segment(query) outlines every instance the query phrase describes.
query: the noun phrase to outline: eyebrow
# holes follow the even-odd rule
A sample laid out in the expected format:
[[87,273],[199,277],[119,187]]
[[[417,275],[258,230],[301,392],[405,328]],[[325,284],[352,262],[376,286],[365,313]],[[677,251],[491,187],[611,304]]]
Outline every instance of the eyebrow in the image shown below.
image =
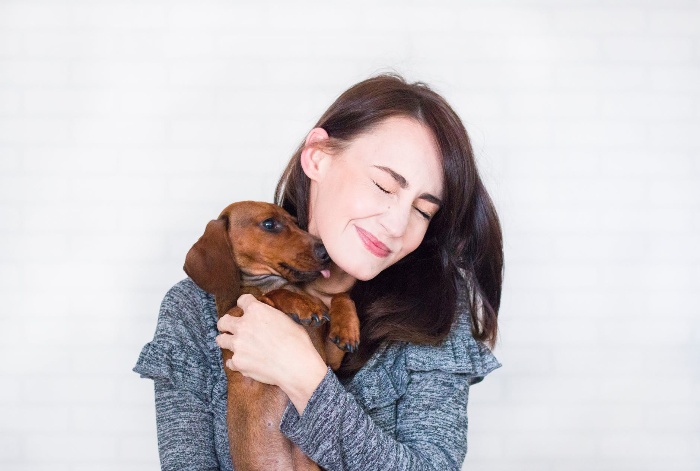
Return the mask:
[[[390,168],[382,166],[376,165],[374,167],[386,172],[393,178],[394,178],[402,189],[406,189],[409,185],[406,179],[401,175],[396,172]],[[419,198],[430,202],[439,206],[442,206],[443,202],[437,197],[428,193],[424,193],[420,195],[419,194]]]

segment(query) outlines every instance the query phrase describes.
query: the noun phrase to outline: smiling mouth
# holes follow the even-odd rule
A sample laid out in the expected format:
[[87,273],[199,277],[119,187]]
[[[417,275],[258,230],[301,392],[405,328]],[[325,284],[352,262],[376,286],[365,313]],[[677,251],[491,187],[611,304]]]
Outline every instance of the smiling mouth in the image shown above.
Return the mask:
[[389,248],[370,233],[364,230],[357,226],[355,226],[357,232],[361,240],[366,248],[374,255],[378,257],[383,258],[387,257],[391,252]]

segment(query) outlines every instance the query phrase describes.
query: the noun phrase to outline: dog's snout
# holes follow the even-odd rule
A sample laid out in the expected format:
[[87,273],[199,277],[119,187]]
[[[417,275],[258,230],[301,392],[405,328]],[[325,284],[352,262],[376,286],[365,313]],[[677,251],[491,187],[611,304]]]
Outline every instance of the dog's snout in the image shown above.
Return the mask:
[[321,263],[325,264],[329,262],[330,262],[330,258],[326,250],[324,245],[321,243],[317,243],[314,248],[314,252],[316,256],[316,257]]

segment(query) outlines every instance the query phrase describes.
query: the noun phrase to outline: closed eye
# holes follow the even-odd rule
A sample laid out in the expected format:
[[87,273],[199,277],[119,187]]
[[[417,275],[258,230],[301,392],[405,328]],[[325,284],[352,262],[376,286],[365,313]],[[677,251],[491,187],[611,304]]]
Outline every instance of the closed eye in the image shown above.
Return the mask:
[[431,220],[432,216],[416,207],[413,208],[424,218],[429,221]]
[[373,179],[373,182],[379,189],[385,193],[390,194],[392,193],[381,186],[375,181]]
[[[432,215],[426,212],[421,210],[417,207],[414,206],[414,208],[420,215],[422,217],[428,221],[430,221],[432,217]],[[376,181],[372,180],[376,187],[386,194],[393,194],[392,192],[386,189],[377,183]]]

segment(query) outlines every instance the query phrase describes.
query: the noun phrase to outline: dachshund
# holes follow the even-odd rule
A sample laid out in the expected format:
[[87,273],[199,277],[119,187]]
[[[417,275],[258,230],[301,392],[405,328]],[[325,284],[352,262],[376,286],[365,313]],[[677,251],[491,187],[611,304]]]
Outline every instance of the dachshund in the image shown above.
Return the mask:
[[[297,226],[295,219],[280,206],[262,202],[244,201],[228,205],[217,219],[209,222],[204,233],[188,252],[183,270],[203,290],[214,295],[218,317],[228,314],[239,316],[243,313],[236,303],[239,296],[247,293],[289,315],[306,329],[315,347],[326,363],[334,370],[339,367],[345,353],[355,351],[359,343],[359,321],[354,304],[347,293],[333,295],[329,309],[318,299],[303,291],[302,285],[321,276],[329,276],[330,259],[320,240]],[[235,471],[280,470],[320,470],[319,466],[309,459],[280,432],[279,426],[288,398],[279,387],[261,383],[245,377],[241,373],[225,368],[227,379],[227,423],[231,456]],[[232,356],[232,351],[221,349],[224,365]]]

